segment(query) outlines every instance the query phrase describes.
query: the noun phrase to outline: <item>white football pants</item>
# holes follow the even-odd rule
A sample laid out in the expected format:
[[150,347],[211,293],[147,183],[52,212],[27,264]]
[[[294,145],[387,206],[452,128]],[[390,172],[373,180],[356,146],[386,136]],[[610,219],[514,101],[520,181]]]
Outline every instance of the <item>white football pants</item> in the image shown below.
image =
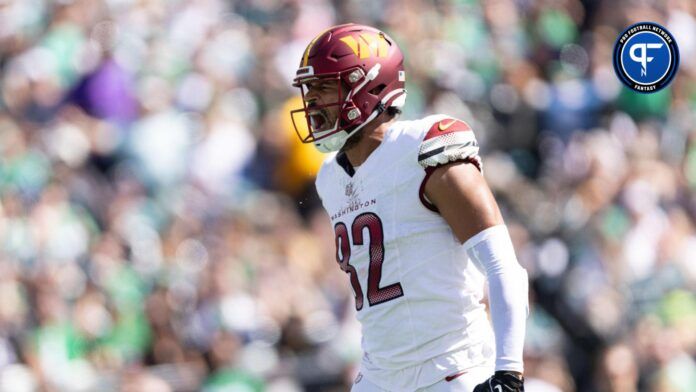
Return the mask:
[[[444,379],[432,385],[417,390],[417,392],[472,392],[475,386],[483,382],[493,375],[495,367],[491,364],[490,366],[480,366],[469,369],[463,374],[449,381]],[[397,392],[395,391],[389,391],[379,387],[371,382],[366,378],[359,375],[351,388],[351,392]]]

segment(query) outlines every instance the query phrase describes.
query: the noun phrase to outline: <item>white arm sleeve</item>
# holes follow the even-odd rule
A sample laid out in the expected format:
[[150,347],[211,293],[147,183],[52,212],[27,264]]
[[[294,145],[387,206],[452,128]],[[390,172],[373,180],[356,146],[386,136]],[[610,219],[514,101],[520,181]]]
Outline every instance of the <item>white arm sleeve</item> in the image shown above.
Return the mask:
[[496,347],[496,370],[505,370],[523,372],[523,351],[526,319],[528,312],[528,282],[527,273],[518,263],[508,231],[505,225],[498,225],[485,229],[468,240],[463,245],[469,257],[487,277],[489,286],[489,300]]

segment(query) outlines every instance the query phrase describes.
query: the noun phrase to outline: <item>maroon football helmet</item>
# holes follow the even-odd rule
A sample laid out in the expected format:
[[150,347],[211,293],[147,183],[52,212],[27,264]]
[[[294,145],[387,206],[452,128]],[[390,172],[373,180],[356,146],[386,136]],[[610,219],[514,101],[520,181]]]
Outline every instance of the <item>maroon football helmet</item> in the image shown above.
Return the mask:
[[[293,85],[301,89],[304,107],[291,111],[292,122],[298,135],[303,143],[313,143],[322,152],[336,151],[341,148],[349,137],[373,120],[388,107],[401,107],[405,102],[405,77],[402,52],[391,38],[379,30],[368,26],[353,24],[345,24],[330,28],[312,40],[304,52]],[[312,84],[326,81],[336,83],[338,93],[335,102],[318,104],[308,101],[306,96]],[[309,130],[308,135],[302,135],[295,121],[295,117],[299,113],[303,114]],[[328,120],[325,109],[332,106],[338,107],[338,114],[334,124],[329,124],[318,119]]]

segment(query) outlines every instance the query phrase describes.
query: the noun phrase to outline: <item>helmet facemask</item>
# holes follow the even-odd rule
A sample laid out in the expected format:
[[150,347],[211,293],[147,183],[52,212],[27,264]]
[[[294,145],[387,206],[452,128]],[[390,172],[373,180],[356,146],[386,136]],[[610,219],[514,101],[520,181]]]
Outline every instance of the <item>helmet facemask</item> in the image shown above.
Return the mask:
[[[335,151],[341,148],[347,139],[354,134],[355,128],[361,121],[361,112],[356,106],[352,99],[355,95],[364,85],[365,73],[359,68],[354,68],[346,71],[323,75],[314,75],[304,78],[298,76],[294,84],[301,89],[303,108],[292,110],[291,115],[295,130],[302,142],[307,143],[313,143],[320,151],[325,152]],[[335,101],[329,102],[318,102],[318,98],[308,97],[311,88],[326,88],[326,83],[335,83],[337,93]],[[297,125],[296,121],[303,121],[295,117],[299,114],[304,115],[308,131],[304,136]],[[330,108],[338,108],[334,111]]]

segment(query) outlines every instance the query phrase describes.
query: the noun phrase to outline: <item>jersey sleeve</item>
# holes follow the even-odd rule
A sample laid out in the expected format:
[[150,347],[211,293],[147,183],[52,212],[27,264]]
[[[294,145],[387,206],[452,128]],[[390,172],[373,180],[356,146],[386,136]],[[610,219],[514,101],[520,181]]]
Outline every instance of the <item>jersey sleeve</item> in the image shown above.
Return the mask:
[[425,169],[437,167],[451,162],[462,161],[467,161],[473,163],[482,172],[482,165],[479,153],[479,147],[474,134],[469,125],[463,121],[449,117],[445,117],[431,125],[419,147],[418,160],[419,164]]

